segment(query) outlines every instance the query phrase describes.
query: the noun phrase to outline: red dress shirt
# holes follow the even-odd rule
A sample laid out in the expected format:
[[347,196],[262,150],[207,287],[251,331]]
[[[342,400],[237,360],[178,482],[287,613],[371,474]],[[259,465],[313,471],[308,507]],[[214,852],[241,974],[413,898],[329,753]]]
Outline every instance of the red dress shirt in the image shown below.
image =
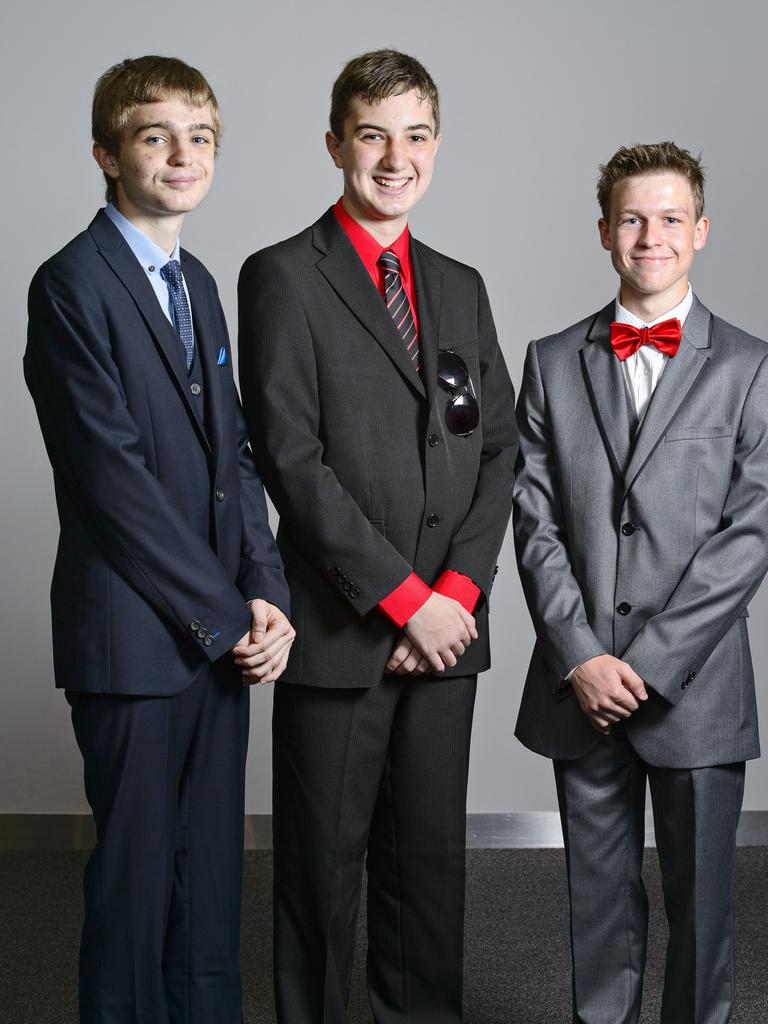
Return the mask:
[[[379,609],[401,628],[415,612],[423,605],[433,592],[455,599],[469,612],[473,612],[480,594],[480,588],[468,577],[453,570],[445,570],[430,588],[414,571],[394,590],[379,602]],[[345,211],[341,197],[334,208],[335,216],[349,238],[382,297],[384,293],[383,271],[378,265],[378,259],[384,251],[394,251],[400,262],[402,283],[410,304],[417,333],[418,329],[417,306],[410,254],[410,234],[407,226],[393,244],[387,247],[383,246]]]

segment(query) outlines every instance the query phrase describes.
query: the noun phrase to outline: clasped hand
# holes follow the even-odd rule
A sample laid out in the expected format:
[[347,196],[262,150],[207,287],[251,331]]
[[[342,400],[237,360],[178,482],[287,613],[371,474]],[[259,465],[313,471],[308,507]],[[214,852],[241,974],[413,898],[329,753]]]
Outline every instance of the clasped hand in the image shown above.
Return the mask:
[[442,672],[446,668],[455,666],[458,660],[472,641],[478,637],[474,618],[460,603],[449,597],[434,592],[407,622],[396,642],[385,669],[387,673],[402,675],[419,675],[428,672]]
[[290,649],[296,634],[287,617],[279,608],[261,599],[248,602],[252,617],[251,629],[232,649],[235,659],[235,663],[241,670],[241,677],[244,685],[273,682],[278,679],[286,666]]
[[611,725],[629,717],[639,707],[639,703],[649,698],[642,678],[625,662],[606,654],[589,659],[573,671],[570,681],[582,711],[586,714],[595,730],[605,735],[609,734]]

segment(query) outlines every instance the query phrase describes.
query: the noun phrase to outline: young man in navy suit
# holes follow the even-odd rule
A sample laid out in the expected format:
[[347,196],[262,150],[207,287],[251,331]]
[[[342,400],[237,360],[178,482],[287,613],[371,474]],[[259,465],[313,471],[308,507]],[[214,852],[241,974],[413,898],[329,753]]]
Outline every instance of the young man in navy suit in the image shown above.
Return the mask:
[[213,279],[198,260],[178,247],[182,220],[204,198],[211,184],[220,129],[217,101],[202,74],[177,59],[148,56],[116,64],[97,82],[93,106],[93,153],[106,178],[108,203],[87,228],[39,269],[30,288],[28,345],[23,364],[53,468],[61,531],[51,593],[56,684],[66,692],[85,769],[85,786],[97,828],[97,844],[87,868],[80,976],[80,1020],[86,1024],[240,1024],[239,925],[249,684],[276,680],[285,666],[294,634],[288,619],[289,598],[232,377],[228,333]]

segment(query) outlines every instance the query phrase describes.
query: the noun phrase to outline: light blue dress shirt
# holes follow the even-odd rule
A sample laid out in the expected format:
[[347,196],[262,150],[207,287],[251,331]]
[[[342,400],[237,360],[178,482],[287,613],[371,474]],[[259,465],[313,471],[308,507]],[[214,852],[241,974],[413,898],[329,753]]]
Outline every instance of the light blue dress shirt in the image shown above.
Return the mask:
[[[171,259],[180,260],[179,253],[180,246],[178,239],[173,252],[169,257],[160,247],[122,215],[112,203],[107,203],[105,213],[120,232],[133,253],[143,268],[165,315],[171,324],[175,327],[174,313],[168,284],[159,272]],[[183,280],[184,290],[191,313],[192,311],[190,298],[185,280]]]

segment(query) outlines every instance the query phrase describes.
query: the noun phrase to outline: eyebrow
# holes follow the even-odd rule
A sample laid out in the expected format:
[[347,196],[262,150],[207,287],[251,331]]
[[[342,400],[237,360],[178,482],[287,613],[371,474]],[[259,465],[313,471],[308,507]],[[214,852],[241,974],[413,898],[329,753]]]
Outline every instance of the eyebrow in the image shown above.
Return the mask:
[[[364,129],[371,129],[387,134],[387,129],[381,126],[369,123],[362,123],[357,125],[355,130],[358,131]],[[419,130],[433,133],[433,128],[428,124],[416,124],[407,126],[406,131],[410,132]]]
[[[683,207],[673,207],[658,211],[663,215],[674,213],[682,213],[686,214],[690,211]],[[644,216],[643,211],[632,208],[623,208],[618,210],[618,214],[634,214],[640,216]]]
[[[184,127],[168,121],[158,121],[141,125],[136,129],[134,134],[137,135],[146,130],[152,128],[160,128],[169,131],[184,130]],[[215,135],[215,130],[209,123],[197,123],[186,127],[188,131],[196,131],[207,130]]]

